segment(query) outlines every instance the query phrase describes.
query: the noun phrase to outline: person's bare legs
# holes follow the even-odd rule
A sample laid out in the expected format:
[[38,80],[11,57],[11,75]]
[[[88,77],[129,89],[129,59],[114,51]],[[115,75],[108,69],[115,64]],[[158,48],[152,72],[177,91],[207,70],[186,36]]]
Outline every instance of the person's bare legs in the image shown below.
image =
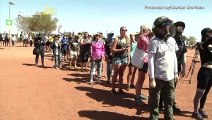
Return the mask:
[[116,93],[115,88],[115,83],[116,83],[119,72],[119,68],[122,66],[118,64],[114,64],[113,66],[114,72],[112,78],[112,93],[116,94],[114,93]]
[[119,69],[119,91],[120,93],[124,93],[122,89],[123,89],[123,78],[124,72],[126,68],[126,65],[121,65]]
[[132,80],[133,71],[132,73],[133,69],[133,66],[130,66],[128,67],[129,71],[127,77],[127,90],[131,89],[130,88],[130,80]]
[[144,81],[146,77],[146,72],[140,71],[138,71],[138,78],[136,83],[135,90],[136,96],[140,96],[141,94],[141,90],[143,86]]

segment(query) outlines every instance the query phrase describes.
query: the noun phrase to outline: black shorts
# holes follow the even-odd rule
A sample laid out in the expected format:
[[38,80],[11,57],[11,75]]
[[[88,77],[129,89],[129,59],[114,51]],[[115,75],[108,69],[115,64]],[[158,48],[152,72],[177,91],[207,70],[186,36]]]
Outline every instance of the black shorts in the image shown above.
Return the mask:
[[144,63],[142,68],[138,68],[139,71],[143,71],[143,72],[147,73],[148,69],[148,63]]
[[197,88],[202,89],[200,90],[205,90],[207,87],[209,83],[211,87],[212,83],[212,69],[207,68],[203,67],[201,67],[198,73],[197,78]]

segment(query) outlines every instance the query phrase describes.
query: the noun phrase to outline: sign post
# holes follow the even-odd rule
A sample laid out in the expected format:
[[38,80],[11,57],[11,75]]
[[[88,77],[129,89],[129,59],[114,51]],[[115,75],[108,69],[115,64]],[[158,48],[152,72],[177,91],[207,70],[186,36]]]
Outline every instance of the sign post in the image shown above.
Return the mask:
[[12,19],[6,19],[6,26],[8,27],[9,33],[9,37],[8,35],[9,39],[9,49],[11,45],[10,46],[11,42],[11,38],[10,31],[13,24],[13,23]]

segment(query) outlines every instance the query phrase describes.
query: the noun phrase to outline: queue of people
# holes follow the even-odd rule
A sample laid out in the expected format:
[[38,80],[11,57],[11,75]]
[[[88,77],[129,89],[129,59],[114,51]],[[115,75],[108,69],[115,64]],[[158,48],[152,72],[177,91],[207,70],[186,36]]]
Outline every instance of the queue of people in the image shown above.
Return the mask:
[[[76,35],[73,37],[55,35],[50,45],[53,53],[55,63],[54,68],[62,68],[62,61],[68,61],[69,66],[74,66],[74,69],[77,69],[80,62],[82,72],[89,71],[87,66],[90,61],[91,63],[89,82],[90,86],[96,83],[101,83],[101,78],[103,66],[102,62],[106,59],[107,77],[107,83],[112,82],[111,87],[111,93],[115,95],[120,94],[125,94],[123,83],[123,76],[127,66],[128,67],[127,84],[126,92],[135,87],[135,104],[140,105],[146,104],[142,101],[148,100],[149,109],[150,115],[149,120],[158,120],[160,111],[163,111],[165,120],[174,120],[174,112],[179,112],[182,110],[177,106],[176,97],[176,86],[181,77],[185,77],[186,65],[186,55],[187,49],[185,40],[183,36],[183,32],[185,28],[185,22],[179,21],[174,23],[171,19],[162,16],[155,19],[152,30],[145,25],[140,25],[140,32],[137,34],[130,34],[130,37],[127,36],[127,27],[124,26],[120,27],[120,34],[118,37],[114,37],[114,33],[108,33],[106,39],[103,39],[102,34],[97,33],[91,36],[86,32],[82,35]],[[198,47],[200,53],[201,65],[197,78],[197,90],[194,99],[194,111],[192,115],[195,119],[202,120],[209,117],[204,109],[205,103],[212,84],[212,77],[210,73],[212,73],[212,29],[206,28],[201,31],[202,40]],[[37,66],[39,54],[41,56],[41,63],[44,68],[44,49],[45,41],[38,35],[35,40],[35,47],[37,51],[35,62],[35,66]],[[149,77],[149,96],[141,94],[144,82]],[[131,62],[134,58],[134,53],[140,51],[138,54],[143,54],[142,58],[136,61],[142,61],[140,66],[136,66],[135,63]],[[134,82],[136,71],[138,71],[136,83]],[[118,91],[114,88],[118,82]],[[96,82],[94,82],[96,71],[97,73]]]

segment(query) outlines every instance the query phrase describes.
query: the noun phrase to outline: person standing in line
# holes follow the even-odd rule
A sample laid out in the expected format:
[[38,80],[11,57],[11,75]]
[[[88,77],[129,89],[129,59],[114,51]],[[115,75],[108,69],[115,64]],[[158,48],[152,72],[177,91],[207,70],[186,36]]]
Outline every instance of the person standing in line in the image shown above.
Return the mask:
[[206,100],[207,100],[207,96],[211,88],[212,84],[212,29],[210,28],[204,28],[201,32],[202,39],[201,40],[201,44],[200,42],[197,46],[197,50],[199,50],[200,57],[201,61],[201,66],[198,73],[197,78],[197,86],[196,93],[193,100],[194,110],[193,114],[192,112],[192,117],[196,118],[198,120],[204,120],[204,118],[208,118],[209,117],[207,113],[204,109]]
[[55,34],[53,42],[51,46],[53,50],[53,53],[55,61],[55,66],[54,64],[55,69],[60,68],[61,68],[61,42],[59,41],[59,37],[56,35]]
[[111,48],[114,38],[113,39],[114,33],[110,32],[112,33],[108,33],[107,36],[107,40],[105,42],[105,56],[107,64],[106,67],[107,65],[107,83],[110,83],[112,75],[113,75],[113,56],[111,52]]
[[81,68],[82,72],[87,71],[87,66],[88,60],[90,56],[91,41],[89,37],[89,35],[86,31],[84,34],[84,38],[81,39],[80,44],[80,57],[79,55],[82,65],[81,63]]
[[[178,64],[178,76],[183,77],[185,76],[186,66],[186,54],[187,50],[185,41],[185,37],[182,34],[185,28],[185,23],[181,21],[179,21],[175,23],[174,22],[173,29],[172,28],[169,30],[172,30],[173,36],[178,46],[178,51],[176,51],[177,60]],[[176,99],[174,99],[173,108],[174,112],[179,112],[181,111],[179,107],[177,106]],[[163,103],[163,99],[160,99],[159,110],[161,112],[163,112],[164,108]],[[176,83],[175,81],[175,93],[176,91],[177,81]]]
[[71,68],[73,62],[74,66],[74,69],[78,69],[77,66],[77,61],[79,54],[79,39],[80,39],[78,35],[75,35],[74,39],[71,41],[70,46],[70,53],[69,64],[69,68]]
[[[139,105],[143,105],[144,104],[143,100],[147,100],[148,98],[148,97],[142,94],[141,93],[141,89],[143,88],[144,80],[145,80],[147,76],[146,72],[147,74],[148,68],[148,55],[146,54],[146,56],[143,56],[143,64],[142,68],[138,68],[139,72],[138,70],[138,76],[135,88],[135,103]],[[142,25],[140,26],[140,30],[139,37],[138,35],[136,42],[137,40],[137,48],[140,49],[146,53],[147,53],[148,52],[149,40],[149,29],[146,25]]]
[[[127,89],[125,90],[129,91],[131,87],[132,88],[135,88],[134,82],[135,76],[135,72],[136,74],[137,68],[134,66],[133,66],[131,62],[130,62],[128,66],[128,70],[129,70],[127,77]],[[132,34],[130,34],[131,45],[130,56],[131,57],[130,60],[132,57],[134,52],[136,47],[137,47],[137,42],[135,40],[135,36]]]
[[6,45],[5,36],[6,38],[6,33],[3,33],[2,38],[3,44],[1,45],[5,46]]
[[[184,38],[182,34],[185,28],[185,23],[181,21],[179,21],[174,24],[174,25],[176,28],[176,34],[174,38],[178,46],[178,51],[176,51],[177,60],[178,64],[178,76],[183,77],[185,76],[186,68],[186,54],[187,50],[185,40],[185,36]],[[174,100],[173,109],[175,112],[179,112],[181,111],[180,108],[178,108],[176,100],[176,97]],[[177,82],[175,82],[175,92],[176,90]]]
[[[113,61],[113,67],[114,73],[112,77],[112,88],[111,92],[114,94],[125,94],[125,92],[123,90],[123,78],[124,72],[126,68],[130,61],[130,41],[127,35],[127,28],[124,26],[123,25],[120,29],[120,36],[114,40],[114,41],[111,48],[111,52],[112,52],[114,56]],[[117,93],[115,89],[115,84],[119,75],[119,89]]]
[[37,53],[36,51],[35,63],[35,67],[37,67],[39,56],[40,55],[41,55],[41,59],[42,67],[44,68],[45,67],[44,64],[44,49],[45,43],[42,38],[41,34],[39,33],[35,39],[34,45],[36,49]]
[[14,47],[16,43],[17,40],[15,35],[13,34],[11,38],[12,42],[12,46]]
[[4,45],[3,44],[2,41],[3,43],[3,36],[0,32],[0,46]]
[[100,81],[101,75],[102,65],[102,61],[104,57],[105,53],[105,48],[103,40],[100,38],[100,34],[95,34],[92,42],[91,43],[91,63],[90,78],[90,85],[93,85],[94,84],[93,79],[93,77],[95,73],[95,67],[98,72],[97,77],[97,83],[101,83]]
[[179,81],[178,74],[178,68],[177,61],[176,52],[178,49],[176,42],[173,37],[170,37],[170,28],[173,23],[169,18],[162,16],[157,18],[156,18],[153,24],[153,31],[155,35],[150,41],[148,49],[148,56],[149,86],[149,104],[148,102],[150,109],[150,120],[158,120],[159,114],[159,110],[158,112],[159,106],[160,96],[162,93],[162,97],[164,101],[164,119],[167,120],[172,120],[174,119],[173,110],[173,104],[175,93],[175,81]]
[[10,37],[8,33],[6,33],[4,41],[6,43],[4,44],[6,48],[6,46],[9,46],[10,42],[9,44],[10,38]]

